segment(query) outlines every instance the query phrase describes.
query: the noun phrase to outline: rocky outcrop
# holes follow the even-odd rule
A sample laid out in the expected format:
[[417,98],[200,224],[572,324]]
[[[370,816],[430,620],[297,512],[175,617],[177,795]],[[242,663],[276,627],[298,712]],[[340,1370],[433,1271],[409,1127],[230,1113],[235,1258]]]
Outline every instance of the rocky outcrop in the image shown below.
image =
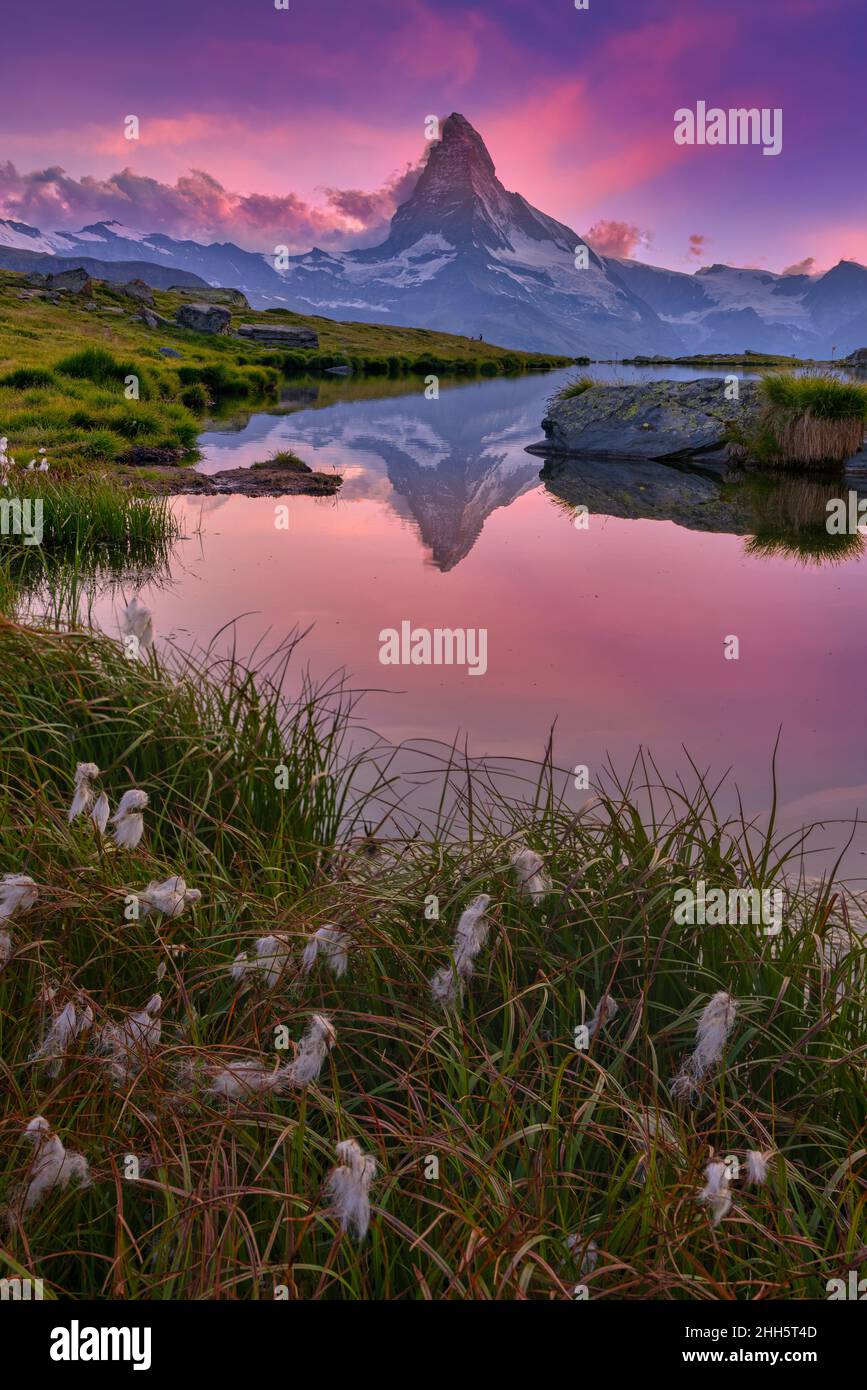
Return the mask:
[[202,333],[222,335],[228,333],[231,320],[231,312],[222,306],[199,302],[181,305],[176,312],[175,320],[178,326]]
[[28,277],[28,283],[39,286],[50,292],[63,292],[75,294],[91,293],[93,282],[86,270],[80,268],[76,268],[54,273],[45,274],[35,273]]
[[132,299],[146,306],[153,307],[155,301],[152,289],[142,279],[134,279],[119,286],[120,292]]
[[[232,308],[247,310],[251,307],[246,297],[240,290],[220,287],[201,288],[194,291],[195,299],[202,303],[223,305]],[[186,286],[176,285],[168,287],[173,291],[181,292],[189,295],[190,291]]]
[[317,332],[305,327],[261,322],[239,324],[236,331],[239,336],[255,344],[266,346],[277,346],[295,349],[316,349],[320,346]]
[[847,356],[843,361],[842,365],[850,366],[860,370],[867,369],[867,347],[858,349]]
[[553,400],[542,422],[546,443],[531,447],[531,453],[562,454],[598,458],[663,460],[712,455],[725,456],[730,427],[750,428],[759,411],[758,387],[755,383],[739,382],[739,400],[726,400],[725,380],[705,378],[688,382],[654,381],[630,385],[599,385],[588,388],[581,395]]

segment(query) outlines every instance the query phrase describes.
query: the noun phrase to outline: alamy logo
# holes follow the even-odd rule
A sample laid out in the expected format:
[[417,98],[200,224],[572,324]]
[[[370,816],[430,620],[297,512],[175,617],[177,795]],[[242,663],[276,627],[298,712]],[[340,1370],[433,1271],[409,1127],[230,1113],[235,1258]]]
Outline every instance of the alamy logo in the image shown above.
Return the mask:
[[742,923],[763,926],[765,936],[778,936],[782,928],[783,914],[783,890],[744,888],[729,889],[715,888],[708,889],[704,880],[698,880],[694,891],[690,888],[677,889],[674,895],[675,905],[673,917],[675,925],[725,925]]
[[435,629],[413,628],[410,620],[403,620],[399,629],[383,629],[379,634],[379,662],[384,665],[449,665],[466,666],[469,676],[485,675],[487,668],[487,629]]
[[43,500],[38,499],[1,498],[0,503],[0,534],[22,536],[25,545],[40,545],[43,538]]
[[855,490],[849,490],[845,498],[833,498],[827,501],[826,506],[827,518],[826,529],[829,534],[836,535],[867,535],[867,497],[861,498]]
[[847,1280],[839,1278],[833,1278],[827,1281],[826,1286],[829,1301],[849,1300],[854,1301],[867,1301],[867,1278],[858,1279],[859,1271],[849,1270]]
[[42,1301],[44,1297],[44,1281],[40,1279],[22,1278],[14,1277],[0,1279],[0,1301]]
[[151,1365],[151,1329],[147,1327],[81,1327],[77,1320],[73,1320],[69,1327],[55,1327],[51,1333],[50,1358],[56,1362],[119,1361],[132,1362],[134,1370],[149,1370]]
[[697,101],[695,111],[690,108],[681,108],[674,112],[675,127],[674,141],[680,145],[763,145],[763,155],[778,155],[782,149],[782,130],[783,112],[781,108],[708,108],[706,101]]

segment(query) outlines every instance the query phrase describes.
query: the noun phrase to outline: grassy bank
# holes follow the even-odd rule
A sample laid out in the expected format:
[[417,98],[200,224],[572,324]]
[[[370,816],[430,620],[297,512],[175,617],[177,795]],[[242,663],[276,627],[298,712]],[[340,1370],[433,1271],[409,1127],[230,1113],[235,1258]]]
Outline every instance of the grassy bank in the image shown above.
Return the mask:
[[[23,276],[0,271],[0,433],[9,437],[10,453],[25,464],[39,447],[46,447],[56,469],[79,472],[123,459],[139,463],[191,458],[202,417],[212,404],[222,401],[274,397],[285,378],[326,371],[329,367],[347,365],[360,375],[382,378],[439,373],[482,376],[564,364],[568,359],[514,352],[486,343],[420,329],[347,323],[277,311],[237,311],[238,321],[285,324],[313,328],[319,335],[319,350],[300,352],[255,346],[233,337],[198,334],[171,326],[151,328],[139,320],[140,305],[109,284],[95,281],[92,296],[63,295],[56,304],[44,299],[20,297],[29,293]],[[169,321],[195,294],[154,291],[155,311]],[[159,352],[166,347],[179,357]]]
[[[91,1164],[92,1187],[55,1192],[0,1236],[0,1263],[46,1280],[46,1295],[270,1299],[279,1285],[295,1298],[571,1299],[579,1281],[593,1298],[824,1298],[825,1281],[863,1263],[865,1076],[864,944],[850,928],[846,901],[831,881],[809,888],[798,876],[798,841],[716,818],[709,788],[664,790],[653,768],[639,765],[632,784],[611,787],[580,820],[562,801],[550,762],[517,798],[453,772],[460,818],[431,825],[423,836],[357,840],[375,804],[352,796],[354,769],[340,758],[348,711],[337,692],[306,690],[297,706],[282,709],[274,685],[231,662],[208,670],[126,662],[117,645],[92,634],[39,634],[6,622],[0,628],[0,872],[27,872],[42,888],[35,908],[11,924],[15,952],[0,975],[0,1055],[4,1072],[0,1201],[12,1201],[32,1155],[20,1132],[36,1113]],[[256,1095],[230,1107],[189,1080],[195,1061],[273,1059],[281,1027],[296,1041],[315,1012],[330,1018],[338,1037],[316,1083],[288,1094]],[[162,997],[162,1040],[121,1085],[86,1039],[71,1045],[55,1076],[32,1058],[53,1010],[74,999],[93,1008],[95,1029],[142,1005],[157,989]],[[725,888],[780,886],[788,873],[782,934],[770,938],[754,925],[678,926],[673,893],[702,879]],[[75,763],[94,760],[113,804],[129,786],[150,796],[140,848],[121,853],[83,820],[67,823]],[[370,1231],[361,1243],[340,1232],[324,1188],[338,1142],[353,1137],[377,1162]],[[447,964],[459,913],[480,892],[491,894],[490,931],[460,1012],[446,1012],[431,999],[430,978]],[[694,1046],[698,1017],[719,990],[738,1001],[734,1027],[691,1104],[674,1098],[670,1084]],[[714,1226],[699,1194],[710,1158],[767,1154],[766,1183],[732,1182],[733,1208]],[[125,919],[127,894],[178,872],[203,898],[178,919]],[[271,990],[231,979],[231,963],[261,935],[278,932],[289,949],[287,973]],[[297,969],[310,932],[328,922],[351,933],[348,974],[339,980],[321,962],[303,979]],[[520,897],[508,861],[520,842],[543,853],[554,892],[540,903]],[[607,994],[618,1009],[581,1050],[574,1036]]]
[[826,374],[801,376],[782,372],[765,375],[760,382],[761,409],[755,423],[734,433],[733,456],[776,467],[834,467],[845,463],[863,447],[867,425],[867,387]]

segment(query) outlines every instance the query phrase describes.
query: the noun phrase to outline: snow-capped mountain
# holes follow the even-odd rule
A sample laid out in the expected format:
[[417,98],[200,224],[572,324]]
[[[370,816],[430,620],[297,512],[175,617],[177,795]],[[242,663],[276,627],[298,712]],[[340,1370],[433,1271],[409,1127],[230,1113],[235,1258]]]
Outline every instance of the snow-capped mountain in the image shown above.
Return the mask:
[[136,274],[162,287],[194,277],[211,285],[241,289],[255,308],[281,307],[331,318],[423,327],[473,336],[510,347],[597,357],[754,350],[823,358],[844,355],[867,344],[867,268],[845,260],[822,276],[784,275],[716,264],[688,274],[629,260],[599,257],[577,232],[503,188],[483,139],[462,115],[453,114],[445,121],[411,197],[396,210],[387,239],[376,247],[333,253],[317,248],[292,258],[278,271],[272,255],[247,251],[229,242],[208,244],[133,230],[114,221],[97,222],[74,232],[44,232],[20,222],[0,220],[0,268],[44,270],[43,258],[58,257],[67,268],[80,263],[97,276],[101,264],[112,279],[133,261]]
[[760,351],[826,359],[835,348],[840,357],[867,342],[867,269],[854,262],[842,261],[822,276],[782,275],[766,271],[715,264],[687,274],[628,260],[610,259],[610,267],[674,329],[690,352]]
[[[388,239],[379,246],[335,255],[318,250],[293,258],[283,274],[284,292],[295,309],[335,317],[399,323],[464,334],[515,347],[577,355],[678,350],[678,337],[573,230],[532,206],[519,194],[506,191],[481,137],[461,115],[453,114],[445,121],[412,196],[394,214]],[[576,267],[576,249],[586,247],[587,267]]]

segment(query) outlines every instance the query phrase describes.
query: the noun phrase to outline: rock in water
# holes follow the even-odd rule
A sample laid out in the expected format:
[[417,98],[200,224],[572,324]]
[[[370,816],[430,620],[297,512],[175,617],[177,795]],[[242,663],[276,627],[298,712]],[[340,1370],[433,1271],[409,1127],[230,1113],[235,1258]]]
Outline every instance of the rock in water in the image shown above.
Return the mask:
[[760,410],[757,384],[740,381],[738,400],[727,400],[725,378],[706,378],[687,382],[654,381],[631,385],[597,385],[574,397],[552,401],[542,425],[547,442],[533,448],[533,452],[565,454],[597,458],[672,459],[726,452],[729,425],[750,428]]
[[229,310],[221,306],[198,302],[182,305],[176,312],[176,323],[180,326],[197,332],[215,334],[227,334],[231,321],[231,314]]
[[267,346],[281,346],[297,349],[316,349],[319,345],[319,338],[315,331],[305,327],[259,322],[257,323],[241,323],[236,330],[238,335],[249,341]]

